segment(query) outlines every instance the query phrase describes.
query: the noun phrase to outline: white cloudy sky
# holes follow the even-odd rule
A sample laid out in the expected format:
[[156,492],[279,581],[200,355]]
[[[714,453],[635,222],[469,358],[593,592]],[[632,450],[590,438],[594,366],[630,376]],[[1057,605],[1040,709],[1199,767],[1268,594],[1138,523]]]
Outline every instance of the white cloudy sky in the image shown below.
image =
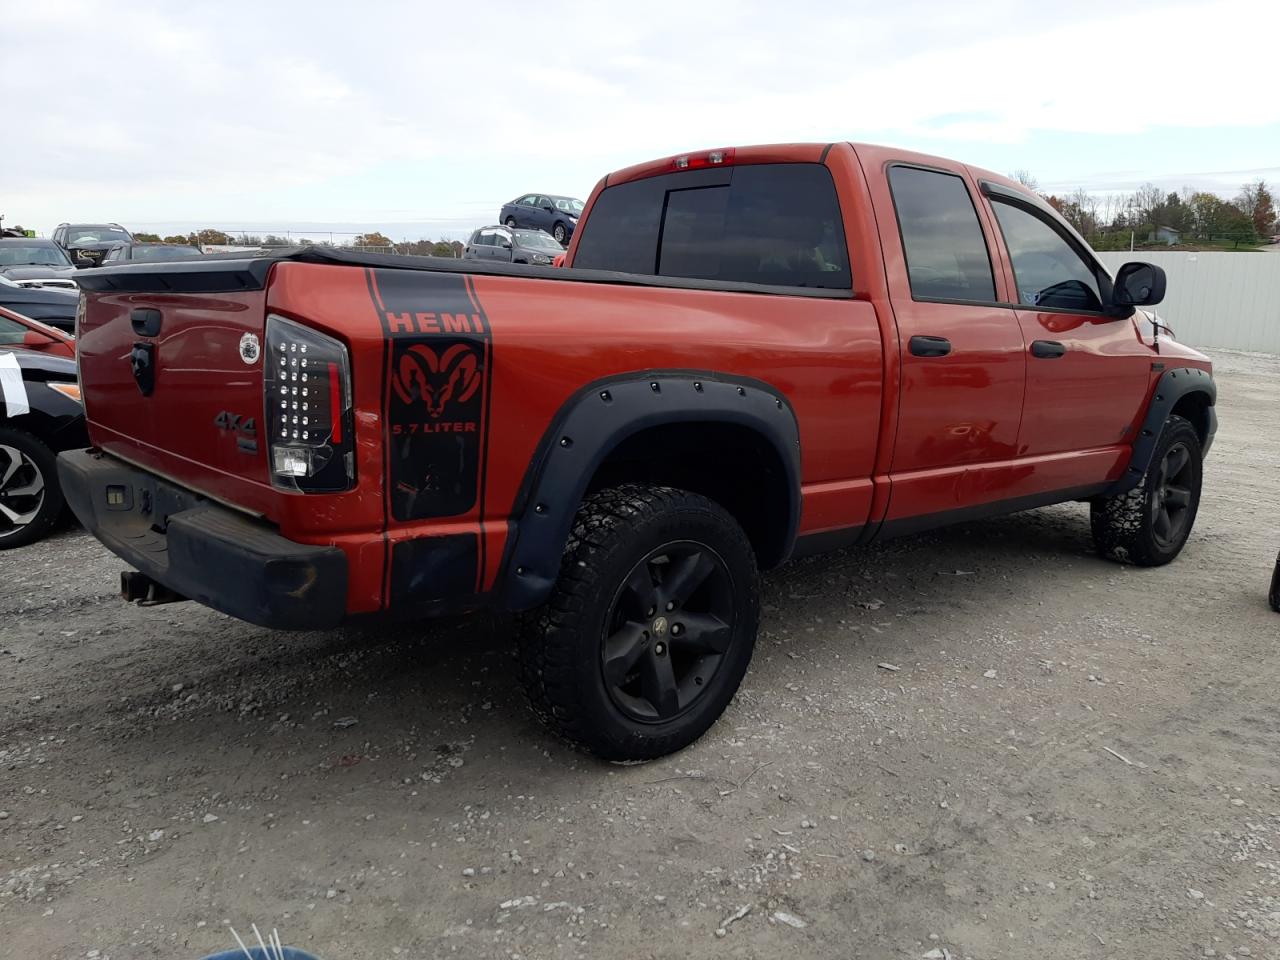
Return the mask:
[[1047,189],[1125,189],[1149,179],[1174,190],[1184,184],[1231,194],[1258,175],[1280,181],[1280,87],[1273,54],[1280,31],[1280,0],[1073,0],[963,4],[948,0],[669,2],[374,2],[200,0],[110,3],[51,0],[4,4],[5,145],[0,151],[0,214],[47,234],[60,220],[116,220],[133,227],[381,229],[396,238],[460,232],[496,217],[498,205],[527,190],[586,195],[604,171],[697,147],[794,140],[886,142],[956,157],[999,171],[1029,168]]

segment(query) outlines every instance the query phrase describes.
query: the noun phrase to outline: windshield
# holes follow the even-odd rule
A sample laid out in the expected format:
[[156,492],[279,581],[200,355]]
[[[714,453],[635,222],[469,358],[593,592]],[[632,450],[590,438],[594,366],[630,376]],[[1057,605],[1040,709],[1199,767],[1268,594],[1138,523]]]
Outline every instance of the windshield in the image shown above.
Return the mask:
[[576,216],[580,215],[584,207],[584,202],[580,200],[572,198],[554,198],[553,202],[558,209],[572,214]]
[[132,260],[163,260],[202,256],[201,251],[193,246],[167,245],[135,245],[132,252]]
[[128,232],[122,228],[108,225],[87,225],[82,227],[69,228],[67,238],[67,244],[82,242],[96,242],[114,240],[119,240],[128,242],[131,238]]
[[41,265],[68,267],[73,266],[62,250],[50,241],[42,243],[0,243],[0,266]]
[[515,235],[518,244],[524,248],[542,250],[558,253],[563,252],[563,247],[548,234],[542,231],[528,230],[516,230]]

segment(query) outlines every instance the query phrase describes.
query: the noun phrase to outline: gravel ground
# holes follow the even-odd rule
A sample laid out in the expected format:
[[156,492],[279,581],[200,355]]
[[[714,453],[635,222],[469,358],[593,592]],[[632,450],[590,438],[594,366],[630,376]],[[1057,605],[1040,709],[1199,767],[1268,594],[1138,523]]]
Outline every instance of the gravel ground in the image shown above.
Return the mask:
[[527,715],[514,682],[509,623],[488,618],[313,634],[269,633],[188,603],[140,609],[114,599],[118,562],[77,529],[0,559],[0,954],[17,958],[188,958],[234,945],[227,927],[277,926],[285,939],[325,957],[832,957],[941,958],[1280,957],[1280,718],[1276,710],[1279,619],[1264,602],[1280,529],[1274,506],[1280,453],[1280,358],[1218,353],[1221,422],[1196,531],[1179,562],[1157,571],[1117,567],[1091,555],[1085,507],[1065,505],[793,564],[767,579],[763,631],[750,674],[726,716],[698,745],[649,765],[608,766],[565,749]]

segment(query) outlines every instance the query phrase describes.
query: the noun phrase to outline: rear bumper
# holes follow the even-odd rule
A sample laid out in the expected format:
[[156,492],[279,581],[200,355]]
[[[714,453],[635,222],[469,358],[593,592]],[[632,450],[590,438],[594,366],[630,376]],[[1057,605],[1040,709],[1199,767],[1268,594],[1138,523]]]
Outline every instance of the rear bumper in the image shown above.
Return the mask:
[[341,549],[294,543],[263,524],[117,459],[87,450],[75,450],[59,454],[59,477],[66,499],[82,524],[115,554],[170,590],[250,623],[281,629],[322,629],[336,626],[344,618],[347,587],[347,560]]

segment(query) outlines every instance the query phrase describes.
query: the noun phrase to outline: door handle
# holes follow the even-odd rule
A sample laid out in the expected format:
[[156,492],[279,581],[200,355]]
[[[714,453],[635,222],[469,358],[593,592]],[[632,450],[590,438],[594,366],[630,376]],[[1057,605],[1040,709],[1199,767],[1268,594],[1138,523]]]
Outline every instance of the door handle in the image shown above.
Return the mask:
[[1031,346],[1031,352],[1034,357],[1050,359],[1062,357],[1066,351],[1065,347],[1061,342],[1046,340],[1035,340]]
[[942,357],[948,355],[951,351],[952,346],[949,340],[941,337],[916,335],[910,338],[909,348],[912,355],[920,357]]

